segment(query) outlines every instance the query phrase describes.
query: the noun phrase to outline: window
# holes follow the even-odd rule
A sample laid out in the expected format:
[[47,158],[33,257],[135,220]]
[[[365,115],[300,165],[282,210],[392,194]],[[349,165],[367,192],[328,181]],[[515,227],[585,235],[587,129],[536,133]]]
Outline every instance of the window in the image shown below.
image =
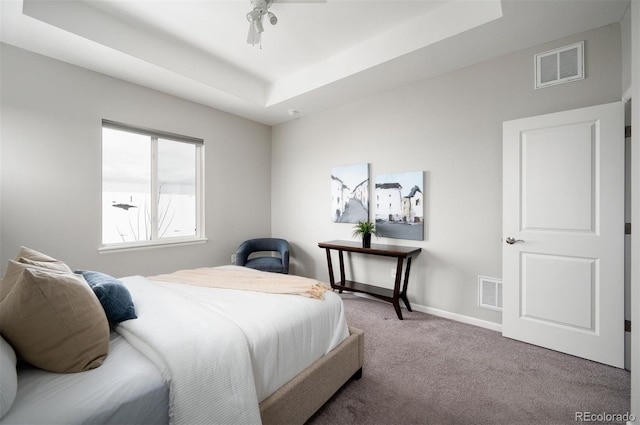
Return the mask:
[[102,248],[117,248],[187,242],[204,239],[203,224],[203,140],[151,130],[137,128],[109,121],[103,120],[102,129]]

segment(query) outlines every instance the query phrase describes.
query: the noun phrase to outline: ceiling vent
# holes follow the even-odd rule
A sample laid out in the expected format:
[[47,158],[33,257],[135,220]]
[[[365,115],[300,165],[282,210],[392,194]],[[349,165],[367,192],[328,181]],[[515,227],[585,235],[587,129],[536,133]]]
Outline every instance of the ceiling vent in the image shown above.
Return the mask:
[[535,55],[535,71],[536,76],[535,89],[542,88],[573,81],[584,79],[584,41],[578,43],[566,46]]

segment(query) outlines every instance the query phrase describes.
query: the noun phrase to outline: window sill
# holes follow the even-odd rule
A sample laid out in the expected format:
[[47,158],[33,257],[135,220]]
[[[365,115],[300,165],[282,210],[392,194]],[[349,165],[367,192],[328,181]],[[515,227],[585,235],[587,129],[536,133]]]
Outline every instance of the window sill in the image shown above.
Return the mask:
[[205,237],[201,238],[178,238],[169,240],[155,241],[148,241],[136,243],[111,244],[102,246],[98,248],[98,253],[106,253],[154,249],[187,245],[204,244],[209,240]]

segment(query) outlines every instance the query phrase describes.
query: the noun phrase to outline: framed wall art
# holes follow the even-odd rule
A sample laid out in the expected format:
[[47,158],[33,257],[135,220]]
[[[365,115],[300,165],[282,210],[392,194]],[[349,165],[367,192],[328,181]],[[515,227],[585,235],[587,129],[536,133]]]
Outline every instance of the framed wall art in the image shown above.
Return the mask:
[[340,223],[356,223],[359,221],[367,221],[369,217],[369,164],[367,163],[353,165],[336,167],[332,168],[331,177],[331,218],[333,222]]
[[424,175],[423,171],[378,175],[375,179],[375,189],[374,198],[377,236],[400,239],[419,240],[424,240]]

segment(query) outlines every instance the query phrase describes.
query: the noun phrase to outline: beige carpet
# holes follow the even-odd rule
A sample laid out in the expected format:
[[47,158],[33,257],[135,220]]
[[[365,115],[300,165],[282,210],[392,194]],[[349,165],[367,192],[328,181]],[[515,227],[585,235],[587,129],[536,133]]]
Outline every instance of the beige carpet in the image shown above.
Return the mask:
[[343,296],[348,323],[365,331],[365,361],[362,379],[349,382],[319,411],[308,421],[308,425],[373,424],[462,424],[466,425],[497,424],[576,424],[576,412],[589,412],[593,414],[625,414],[630,408],[630,373],[626,371],[505,338],[496,332],[418,312],[403,311],[405,321],[398,321],[392,305],[347,294]]

